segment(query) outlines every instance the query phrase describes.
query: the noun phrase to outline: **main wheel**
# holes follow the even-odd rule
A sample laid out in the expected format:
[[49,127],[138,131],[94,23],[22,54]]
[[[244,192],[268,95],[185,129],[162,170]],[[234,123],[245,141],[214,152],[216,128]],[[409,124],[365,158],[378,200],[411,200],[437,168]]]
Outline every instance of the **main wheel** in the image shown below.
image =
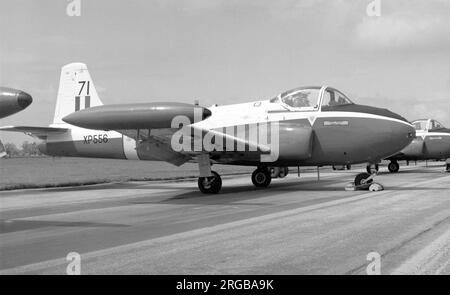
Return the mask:
[[199,177],[198,181],[198,185],[199,189],[202,193],[209,194],[217,194],[221,189],[222,185],[222,181],[220,175],[214,171],[211,171],[212,175],[213,176],[207,177]]
[[279,178],[283,178],[287,176],[289,171],[288,168],[289,167],[280,167],[280,171],[278,176]]
[[[370,176],[370,174],[368,173],[361,173],[356,176],[354,181],[355,185],[356,186],[357,186],[361,185],[363,180],[369,178]],[[365,183],[369,184],[373,182],[373,179],[371,179]]]
[[280,167],[272,167],[268,170],[270,171],[271,178],[275,178],[279,177],[281,171]]
[[395,173],[399,171],[399,166],[398,162],[395,162],[393,161],[388,164],[388,169],[391,173]]
[[252,180],[253,184],[257,187],[267,187],[270,185],[271,181],[271,176],[270,171],[266,168],[257,168],[252,174]]
[[[371,164],[368,164],[366,167],[366,169],[367,173],[372,174],[371,169]],[[373,164],[375,165],[375,169],[377,173],[379,170],[379,165],[377,164]]]

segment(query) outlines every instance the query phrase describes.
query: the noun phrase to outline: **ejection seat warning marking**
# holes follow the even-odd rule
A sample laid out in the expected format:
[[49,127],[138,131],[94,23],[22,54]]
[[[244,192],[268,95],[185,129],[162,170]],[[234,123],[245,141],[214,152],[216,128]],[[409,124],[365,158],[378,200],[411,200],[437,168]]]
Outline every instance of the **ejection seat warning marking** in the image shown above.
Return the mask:
[[347,121],[324,121],[323,125],[326,126],[348,126],[349,124],[349,122]]

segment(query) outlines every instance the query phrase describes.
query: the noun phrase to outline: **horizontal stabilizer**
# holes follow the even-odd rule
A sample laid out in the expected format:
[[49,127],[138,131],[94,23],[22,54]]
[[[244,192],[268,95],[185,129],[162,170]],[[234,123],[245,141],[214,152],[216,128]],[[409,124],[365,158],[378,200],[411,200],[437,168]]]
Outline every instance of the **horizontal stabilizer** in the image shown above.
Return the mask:
[[0,131],[19,132],[21,132],[27,135],[35,137],[41,139],[46,139],[49,134],[58,134],[63,133],[69,130],[70,129],[64,128],[45,127],[25,126],[6,126],[4,127],[0,127]]

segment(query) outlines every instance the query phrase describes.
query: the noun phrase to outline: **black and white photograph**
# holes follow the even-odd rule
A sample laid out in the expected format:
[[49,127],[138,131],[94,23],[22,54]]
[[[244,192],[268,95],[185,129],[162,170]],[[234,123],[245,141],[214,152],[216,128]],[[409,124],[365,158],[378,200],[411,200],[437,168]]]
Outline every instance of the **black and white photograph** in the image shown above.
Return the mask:
[[281,294],[285,275],[394,275],[450,275],[450,0],[108,0],[0,0],[0,275],[153,275],[148,279],[171,278],[164,288],[169,292],[208,294],[245,291],[254,294]]

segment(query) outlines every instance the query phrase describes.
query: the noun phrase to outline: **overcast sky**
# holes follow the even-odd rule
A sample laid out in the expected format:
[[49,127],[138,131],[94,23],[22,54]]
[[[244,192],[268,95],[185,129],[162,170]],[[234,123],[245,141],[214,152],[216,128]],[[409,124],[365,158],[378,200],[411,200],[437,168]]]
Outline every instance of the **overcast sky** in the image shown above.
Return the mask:
[[[0,85],[25,90],[34,97],[33,104],[24,111],[0,121],[0,125],[34,125],[47,126],[52,120],[61,66],[74,61],[86,63],[101,98],[105,104],[134,102],[169,101],[193,102],[197,98],[202,105],[227,104],[269,98],[284,90],[304,85],[319,84],[332,85],[346,93],[354,102],[389,108],[411,120],[424,117],[433,117],[450,127],[450,0],[381,0],[381,17],[370,17],[365,13],[370,0],[296,0],[284,1],[262,0],[146,0],[139,1],[81,0],[81,17],[69,17],[66,13],[67,0],[15,0],[0,2]],[[27,136],[1,132],[0,137],[4,142],[21,143]]]

